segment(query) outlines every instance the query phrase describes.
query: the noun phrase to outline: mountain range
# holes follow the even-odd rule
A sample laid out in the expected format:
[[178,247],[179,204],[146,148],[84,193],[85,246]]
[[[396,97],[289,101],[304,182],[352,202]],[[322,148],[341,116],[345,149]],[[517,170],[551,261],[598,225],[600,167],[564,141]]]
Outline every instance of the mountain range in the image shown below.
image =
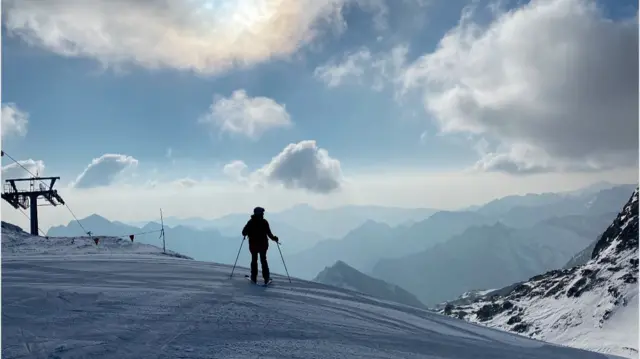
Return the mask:
[[[367,221],[371,220],[387,224],[391,226],[396,226],[409,222],[425,219],[439,210],[426,208],[405,208],[378,206],[362,206],[354,205],[344,206],[328,209],[318,209],[306,204],[299,204],[285,210],[277,212],[270,212],[267,206],[266,215],[274,231],[278,231],[280,237],[285,238],[292,236],[304,236],[308,238],[307,242],[314,243],[319,239],[331,239],[342,238],[350,231],[360,226]],[[230,214],[216,219],[188,218],[182,219],[175,217],[169,217],[164,220],[168,226],[185,225],[200,229],[209,229],[214,228],[227,235],[238,235],[239,231],[246,222],[250,214],[250,210],[245,214]],[[144,226],[144,222],[130,223],[137,226]]]
[[[486,210],[484,206],[475,210],[455,211],[440,211],[423,220],[410,224],[393,227],[386,224],[370,221],[351,231],[343,239],[321,241],[290,259],[291,266],[301,278],[310,279],[325,267],[340,259],[360,271],[401,286],[429,302],[430,298],[422,297],[421,292],[433,292],[433,288],[429,288],[414,273],[420,273],[428,268],[420,268],[421,263],[425,262],[429,256],[426,251],[441,243],[451,252],[465,251],[465,246],[474,242],[476,234],[481,235],[498,236],[508,232],[525,244],[528,239],[542,242],[531,254],[543,259],[535,260],[542,264],[523,271],[516,268],[517,273],[534,273],[551,268],[557,268],[565,264],[574,254],[588,246],[615,216],[620,205],[635,187],[631,185],[616,185],[598,191],[587,188],[576,192],[553,194],[541,194],[542,199],[536,199],[536,195],[512,196],[490,202],[486,206],[501,208]],[[502,225],[494,228],[512,229],[516,232],[505,231],[487,234],[496,223]],[[556,241],[567,245],[555,254],[555,237],[561,237]],[[552,201],[565,211],[547,209]],[[457,288],[447,295],[456,295],[469,288]],[[464,238],[445,245],[451,239],[464,233]],[[512,227],[503,222],[506,217],[509,223],[518,223]],[[522,248],[521,253],[528,257],[528,249]],[[545,261],[546,251],[551,258]],[[452,298],[433,298],[437,301]],[[482,226],[489,227],[479,231]],[[387,260],[391,264],[385,267]],[[478,265],[482,268],[481,259]],[[416,282],[412,286],[409,281]],[[500,286],[499,280],[495,285]]]
[[440,310],[443,314],[555,343],[634,358],[638,357],[638,191],[637,187],[622,209],[590,248],[590,257],[585,263],[567,268],[549,271],[495,291],[490,291],[469,301],[463,298],[445,304]]
[[[513,228],[498,222],[491,225],[471,226],[462,233],[430,248],[413,254],[397,258],[381,259],[370,272],[373,276],[398,285],[417,295],[419,299],[429,306],[455,297],[460,293],[476,288],[497,288],[548,270],[558,268],[566,264],[573,255],[588,245],[611,220],[610,216],[598,216],[590,219],[592,224],[599,222],[601,226],[592,226],[576,230],[544,221],[528,228]],[[553,221],[563,223],[560,218]]]
[[384,258],[396,258],[411,254],[447,240],[452,236],[462,233],[467,228],[473,225],[493,223],[492,219],[477,214],[473,212],[462,212],[440,211],[426,219],[409,225],[393,227],[386,224],[369,220],[359,227],[351,231],[342,239],[321,241],[312,247],[299,253],[290,260],[291,265],[302,278],[310,279],[323,268],[338,260],[342,260],[358,270],[367,273],[371,271],[378,261]]

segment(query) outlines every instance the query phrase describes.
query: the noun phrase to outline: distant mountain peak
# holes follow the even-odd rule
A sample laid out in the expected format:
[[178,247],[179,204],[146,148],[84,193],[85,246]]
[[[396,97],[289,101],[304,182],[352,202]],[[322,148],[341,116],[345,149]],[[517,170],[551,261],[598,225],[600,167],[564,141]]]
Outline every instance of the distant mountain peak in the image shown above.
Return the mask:
[[108,219],[98,214],[94,213],[80,220],[81,221],[87,221],[92,220],[90,221],[97,220],[110,222]]
[[414,295],[399,287],[379,279],[374,278],[367,275],[350,266],[342,260],[337,260],[331,267],[327,267],[316,276],[312,281],[343,288],[353,290],[375,297],[417,307],[424,308],[424,304],[417,299]]
[[357,271],[356,269],[348,265],[348,264],[341,260],[337,260],[331,267],[327,267],[331,269],[346,270],[350,270]]

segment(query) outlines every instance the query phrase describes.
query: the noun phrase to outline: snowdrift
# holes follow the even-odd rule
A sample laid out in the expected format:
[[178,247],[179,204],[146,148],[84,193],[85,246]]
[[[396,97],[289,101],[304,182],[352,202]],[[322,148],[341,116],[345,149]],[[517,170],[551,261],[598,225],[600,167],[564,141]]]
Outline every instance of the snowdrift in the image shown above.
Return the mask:
[[[164,256],[188,259],[193,258],[168,250],[164,254],[162,249],[152,245],[140,243],[119,237],[101,236],[87,237],[48,237],[32,236],[19,227],[9,223],[2,222],[2,256],[15,256],[52,254],[65,255],[92,254],[118,255],[129,254],[143,254]],[[95,239],[98,239],[98,244],[95,243]]]
[[230,266],[160,255],[149,246],[126,244],[115,240],[103,249],[89,249],[85,240],[65,238],[51,239],[37,238],[3,229],[2,295],[2,358],[288,358],[475,358],[604,359],[612,356],[554,345],[462,321],[417,308],[383,301],[353,292],[316,283],[294,279],[292,284],[277,274],[272,287],[264,288],[251,285],[243,276],[249,269],[237,266],[234,278],[229,278]]

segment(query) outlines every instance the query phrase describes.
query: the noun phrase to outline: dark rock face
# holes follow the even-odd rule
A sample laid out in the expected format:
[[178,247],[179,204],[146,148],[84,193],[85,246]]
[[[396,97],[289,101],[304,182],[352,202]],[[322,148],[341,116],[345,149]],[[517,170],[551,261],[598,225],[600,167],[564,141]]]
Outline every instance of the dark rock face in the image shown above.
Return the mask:
[[633,248],[638,248],[638,189],[636,189],[620,214],[615,218],[613,222],[602,235],[593,250],[591,258],[595,259],[604,249],[608,248],[615,239],[621,238],[615,249],[616,253]]

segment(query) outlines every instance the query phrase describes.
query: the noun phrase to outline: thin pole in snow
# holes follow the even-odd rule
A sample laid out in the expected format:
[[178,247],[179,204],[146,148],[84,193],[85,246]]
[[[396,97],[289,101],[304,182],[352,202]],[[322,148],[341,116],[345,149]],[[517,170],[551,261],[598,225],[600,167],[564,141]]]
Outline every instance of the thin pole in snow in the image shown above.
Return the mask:
[[161,236],[163,244],[163,253],[166,254],[165,237],[164,227],[163,222],[163,215],[162,210],[160,207],[161,225]]

